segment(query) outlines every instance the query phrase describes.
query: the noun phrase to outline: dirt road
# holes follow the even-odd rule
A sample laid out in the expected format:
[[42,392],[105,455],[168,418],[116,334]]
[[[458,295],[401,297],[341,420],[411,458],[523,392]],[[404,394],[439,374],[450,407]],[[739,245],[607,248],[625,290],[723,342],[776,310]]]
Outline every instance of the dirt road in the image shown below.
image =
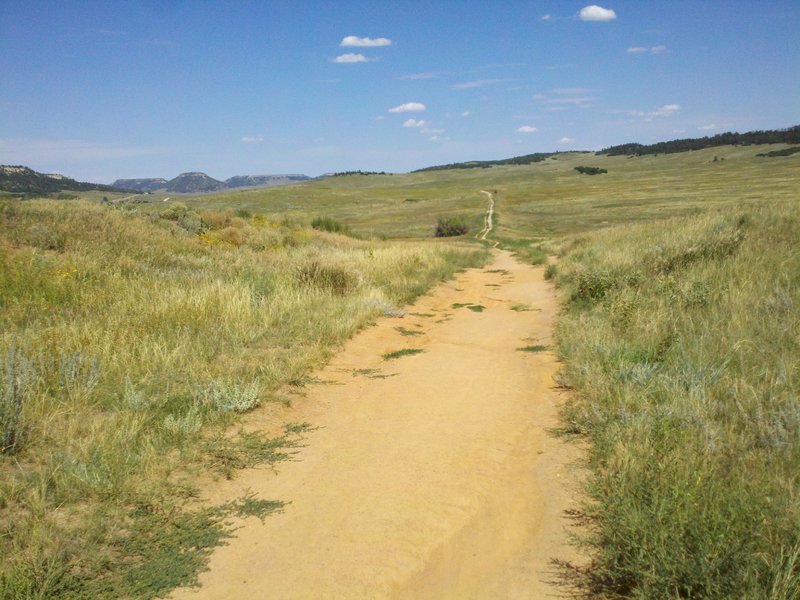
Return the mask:
[[[248,489],[260,498],[287,500],[285,509],[261,522],[254,518],[243,520],[234,540],[214,553],[199,590],[177,590],[172,598],[254,599],[393,598],[548,598],[559,592],[547,584],[550,557],[576,558],[566,543],[563,510],[573,506],[575,448],[549,435],[561,398],[551,379],[557,367],[553,354],[537,346],[549,346],[556,305],[553,291],[543,279],[543,269],[521,265],[507,252],[495,251],[493,263],[484,268],[468,271],[419,300],[403,318],[387,318],[353,338],[318,376],[319,381],[289,407],[270,407],[252,415],[261,428],[278,427],[287,422],[309,422],[315,426],[295,461],[278,464],[278,472],[252,469],[207,491],[214,501],[235,498]],[[422,351],[388,360],[381,355],[405,348]]]

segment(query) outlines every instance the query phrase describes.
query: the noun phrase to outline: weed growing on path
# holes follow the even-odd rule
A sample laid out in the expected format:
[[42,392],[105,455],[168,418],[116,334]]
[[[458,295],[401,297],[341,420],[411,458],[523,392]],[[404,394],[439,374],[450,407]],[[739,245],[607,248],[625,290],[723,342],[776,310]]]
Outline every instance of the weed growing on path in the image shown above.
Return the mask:
[[424,349],[414,348],[408,348],[386,353],[382,355],[384,360],[391,360],[396,359],[401,357],[415,355],[424,352]]

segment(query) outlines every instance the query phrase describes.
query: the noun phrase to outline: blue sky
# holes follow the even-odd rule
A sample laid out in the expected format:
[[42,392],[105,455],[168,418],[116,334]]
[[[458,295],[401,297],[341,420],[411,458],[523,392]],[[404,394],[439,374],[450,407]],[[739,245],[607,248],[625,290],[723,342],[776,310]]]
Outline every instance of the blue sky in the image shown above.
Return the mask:
[[496,159],[534,152],[602,147],[632,141],[644,143],[734,131],[781,128],[800,123],[800,1],[601,0],[599,5],[568,1],[234,1],[167,1],[157,2],[4,0],[0,15],[0,161],[101,183],[131,177],[173,177],[184,171],[203,171],[219,179],[242,174],[304,173],[310,175],[353,169],[400,172],[453,161]]

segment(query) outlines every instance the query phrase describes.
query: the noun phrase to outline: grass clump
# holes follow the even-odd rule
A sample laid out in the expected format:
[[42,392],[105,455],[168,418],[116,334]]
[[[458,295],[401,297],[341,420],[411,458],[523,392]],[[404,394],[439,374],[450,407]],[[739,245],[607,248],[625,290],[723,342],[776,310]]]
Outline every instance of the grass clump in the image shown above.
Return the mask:
[[557,330],[558,349],[566,364],[559,380],[576,391],[564,413],[565,428],[590,439],[588,498],[579,516],[587,525],[581,537],[592,561],[573,573],[589,593],[608,598],[795,598],[800,594],[800,479],[800,310],[800,252],[795,241],[800,238],[800,206],[792,202],[756,205],[725,216],[715,213],[609,230],[588,236],[565,253],[554,276],[569,300]]
[[409,356],[418,354],[424,352],[424,349],[414,348],[409,348],[407,349],[403,349],[386,353],[382,355],[384,360],[391,360],[399,358],[405,356]]
[[469,227],[465,218],[459,215],[454,216],[441,216],[438,218],[436,227],[434,233],[434,237],[452,237],[461,236],[465,234],[469,231]]
[[518,351],[537,353],[543,352],[548,350],[548,347],[544,345],[531,345],[523,347],[517,348]]
[[311,225],[313,229],[346,235],[352,235],[348,226],[336,220],[329,216],[318,216],[311,220]]

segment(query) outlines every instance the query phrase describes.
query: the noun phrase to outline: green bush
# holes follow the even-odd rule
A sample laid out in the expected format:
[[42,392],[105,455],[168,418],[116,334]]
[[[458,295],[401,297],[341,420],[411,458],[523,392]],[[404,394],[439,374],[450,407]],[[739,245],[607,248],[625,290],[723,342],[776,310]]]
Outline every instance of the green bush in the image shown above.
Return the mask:
[[350,231],[348,226],[328,216],[316,216],[311,223],[312,228],[333,233],[339,233],[345,235],[349,235]]
[[582,174],[591,175],[603,174],[608,172],[606,169],[595,167],[578,166],[573,169]]
[[434,235],[436,237],[451,237],[463,235],[467,233],[469,228],[464,217],[460,216],[440,216],[437,223]]

